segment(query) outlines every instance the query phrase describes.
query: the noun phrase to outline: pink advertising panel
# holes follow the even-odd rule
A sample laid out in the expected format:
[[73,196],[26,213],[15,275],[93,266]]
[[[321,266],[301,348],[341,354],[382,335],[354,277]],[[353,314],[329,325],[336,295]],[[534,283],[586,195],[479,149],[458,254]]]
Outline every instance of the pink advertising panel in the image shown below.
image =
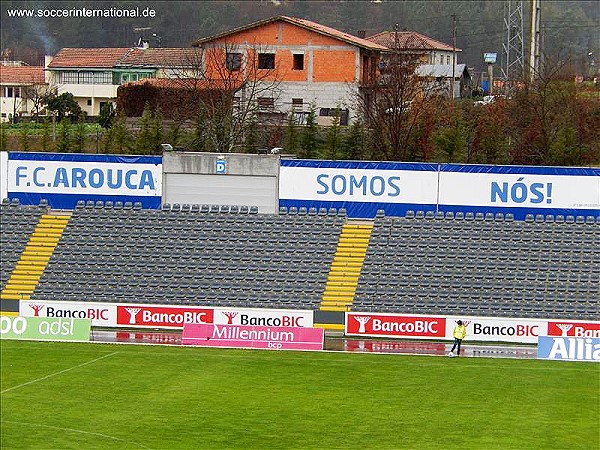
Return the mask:
[[182,344],[209,347],[223,347],[286,350],[323,350],[324,330],[315,328],[253,326],[209,324],[185,324],[183,329]]

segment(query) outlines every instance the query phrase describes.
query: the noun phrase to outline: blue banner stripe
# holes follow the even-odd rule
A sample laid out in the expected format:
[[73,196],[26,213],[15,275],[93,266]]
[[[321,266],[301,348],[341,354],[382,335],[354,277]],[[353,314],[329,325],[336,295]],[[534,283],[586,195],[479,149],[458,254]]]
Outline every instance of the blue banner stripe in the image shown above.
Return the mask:
[[501,166],[479,165],[440,164],[440,172],[480,173],[509,174],[524,175],[528,174],[535,175],[555,175],[600,176],[600,169],[596,168],[572,167],[529,166]]
[[296,159],[292,160],[281,159],[280,162],[281,167],[295,167],[318,168],[358,169],[365,170],[399,170],[422,171],[438,171],[438,164],[414,163],[386,162],[372,162],[350,161],[330,161],[308,160],[300,160]]
[[408,210],[436,211],[436,205],[432,204],[387,203],[350,202],[338,201],[320,201],[298,200],[285,200],[281,199],[279,203],[280,207],[295,207],[297,208],[304,207],[308,209],[313,207],[318,210],[321,208],[337,208],[335,209],[345,208],[347,216],[350,218],[372,219],[376,214],[378,210],[385,210],[386,216],[392,216],[403,217]]
[[162,164],[162,156],[138,156],[94,154],[50,153],[16,152],[9,152],[8,159],[13,160],[53,161],[86,162],[100,162],[136,164],[149,164],[158,165]]
[[482,206],[456,205],[446,205],[440,204],[437,210],[445,212],[461,212],[465,213],[469,212],[478,213],[502,213],[504,214],[511,213],[516,220],[524,220],[528,214],[537,215],[551,215],[555,216],[560,215],[566,216],[570,215],[575,216],[589,216],[600,217],[600,210],[594,209],[576,209],[554,208],[518,208],[504,207]]
[[119,201],[124,202],[141,202],[144,209],[159,209],[161,206],[161,197],[137,196],[108,195],[62,194],[29,193],[17,192],[12,192],[8,194],[9,199],[18,198],[21,204],[26,205],[38,205],[42,199],[48,200],[49,206],[55,209],[74,209],[79,200],[88,201],[110,201],[114,202]]

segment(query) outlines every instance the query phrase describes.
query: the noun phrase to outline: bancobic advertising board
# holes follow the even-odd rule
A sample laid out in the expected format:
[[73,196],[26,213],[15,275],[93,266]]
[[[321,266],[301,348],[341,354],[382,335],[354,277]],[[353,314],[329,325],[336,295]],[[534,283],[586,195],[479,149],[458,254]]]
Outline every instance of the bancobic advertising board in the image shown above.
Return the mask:
[[264,309],[242,308],[214,308],[214,324],[230,324],[250,326],[272,326],[295,327],[313,327],[313,312],[305,310],[286,310]]
[[467,330],[466,340],[478,341],[501,342],[536,343],[538,336],[547,334],[547,321],[530,319],[500,319],[496,318],[440,316],[354,313],[348,312],[346,316],[346,334],[353,335],[400,338],[435,339],[452,339],[454,328],[458,319],[462,320]]
[[212,308],[202,307],[181,307],[152,305],[124,304],[117,305],[117,326],[164,328],[177,328],[181,329],[185,324],[198,323],[212,323],[214,313]]
[[21,301],[19,305],[19,311],[21,316],[28,317],[45,317],[68,318],[90,319],[93,326],[116,326],[117,306],[113,304],[59,301]]
[[431,339],[436,338],[444,338],[446,334],[446,320],[444,317],[426,316],[416,316],[385,314],[349,313],[346,313],[346,334],[353,335],[373,336],[380,337],[398,337]]

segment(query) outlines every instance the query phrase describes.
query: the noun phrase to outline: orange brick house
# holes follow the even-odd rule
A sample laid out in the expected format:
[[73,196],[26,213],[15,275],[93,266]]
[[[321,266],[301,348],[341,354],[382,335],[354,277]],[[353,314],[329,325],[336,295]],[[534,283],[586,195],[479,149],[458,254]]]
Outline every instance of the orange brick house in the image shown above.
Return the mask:
[[197,40],[192,45],[203,49],[205,74],[208,78],[227,76],[223,71],[237,72],[248,81],[266,85],[270,83],[271,89],[265,89],[256,100],[264,115],[279,116],[282,123],[291,112],[302,122],[314,102],[319,124],[329,124],[336,108],[343,109],[341,120],[344,125],[354,116],[356,109],[356,95],[361,87],[374,83],[378,75],[378,66],[382,53],[389,50],[384,46],[307,20],[279,15],[219,34]]

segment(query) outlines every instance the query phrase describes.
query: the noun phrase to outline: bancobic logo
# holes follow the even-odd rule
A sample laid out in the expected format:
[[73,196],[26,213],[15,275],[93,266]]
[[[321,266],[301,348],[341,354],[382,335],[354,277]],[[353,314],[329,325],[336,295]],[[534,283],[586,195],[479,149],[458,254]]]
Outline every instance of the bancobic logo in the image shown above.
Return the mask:
[[524,336],[537,337],[539,334],[539,325],[522,324],[508,325],[486,325],[479,322],[473,322],[472,333],[475,336],[481,335],[486,336],[496,336],[500,337],[505,336]]
[[569,336],[574,337],[592,337],[600,338],[600,323],[584,322],[554,321],[550,321],[548,324],[548,336],[558,336],[565,337]]
[[172,308],[168,307],[149,307],[134,305],[130,306],[117,306],[117,324],[125,325],[179,327],[185,324],[200,323],[212,323],[213,313],[211,309]]
[[265,317],[264,313],[260,313],[255,315],[249,313],[234,311],[225,311],[221,313],[225,316],[227,320],[226,324],[231,325],[235,324],[239,325],[262,326],[289,327],[304,327],[304,321],[305,317],[301,315],[283,314],[277,314],[273,316],[269,316]]
[[[110,319],[109,308],[95,308],[91,307],[87,308],[60,307],[33,303],[28,303],[28,307],[33,311],[33,317],[45,317],[68,318],[73,318],[97,320],[107,321]],[[44,314],[41,313],[45,310]]]
[[435,336],[442,337],[445,335],[445,318],[427,317],[393,316],[373,315],[351,315],[352,320],[348,320],[348,332],[363,334],[373,334],[397,336],[424,336],[431,337]]

